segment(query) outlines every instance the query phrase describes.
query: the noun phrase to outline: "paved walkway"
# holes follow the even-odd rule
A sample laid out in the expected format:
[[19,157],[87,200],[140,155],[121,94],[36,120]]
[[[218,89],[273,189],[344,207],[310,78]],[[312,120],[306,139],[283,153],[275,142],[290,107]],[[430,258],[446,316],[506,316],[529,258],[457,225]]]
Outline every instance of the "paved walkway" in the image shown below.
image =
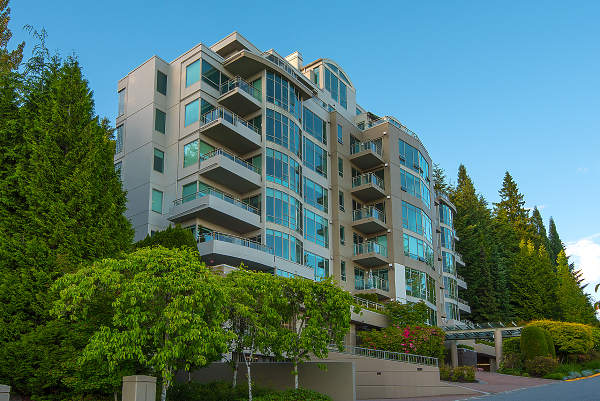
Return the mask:
[[[515,390],[532,387],[553,384],[561,381],[505,375],[496,373],[484,372],[477,372],[476,377],[479,383],[460,383],[444,382],[467,388],[481,392],[481,395],[491,394]],[[452,395],[450,396],[439,396],[411,398],[403,398],[398,400],[405,401],[447,401],[466,400],[475,397],[480,397],[477,395]],[[390,398],[385,400],[370,400],[373,401],[395,401]]]

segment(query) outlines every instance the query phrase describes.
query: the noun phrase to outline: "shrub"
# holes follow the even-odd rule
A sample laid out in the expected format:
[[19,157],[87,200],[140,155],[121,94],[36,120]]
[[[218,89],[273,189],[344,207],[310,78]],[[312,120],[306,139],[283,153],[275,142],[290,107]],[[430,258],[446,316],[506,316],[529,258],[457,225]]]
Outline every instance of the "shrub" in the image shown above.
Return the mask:
[[520,354],[512,353],[508,353],[503,356],[503,358],[501,364],[501,369],[521,369],[523,366],[523,356]]
[[284,391],[279,392],[275,392],[271,394],[262,396],[254,397],[253,395],[253,401],[332,401],[331,397],[317,392],[316,391],[302,388],[296,389],[288,389]]
[[553,357],[551,358],[556,358],[556,354],[555,347],[552,337],[549,331],[545,329],[542,329],[543,332],[545,337],[548,350],[548,356]]
[[600,328],[594,327],[592,327],[591,330],[592,337],[593,343],[593,348],[596,350],[600,351]]
[[[199,383],[195,382],[183,383],[174,382],[170,387],[167,393],[167,399],[170,401],[229,401],[248,400],[248,388],[247,383],[240,383],[234,388],[230,382],[220,381],[214,381],[207,383]],[[266,387],[253,383],[252,388],[253,398],[268,395],[276,392],[272,388]]]
[[593,346],[592,331],[591,327],[583,324],[575,323],[557,322],[548,320],[533,321],[526,327],[535,326],[548,330],[551,333],[556,349],[557,354],[565,355],[582,355],[587,353]]
[[510,337],[512,338],[507,338],[503,340],[502,351],[503,349],[503,354],[510,354],[508,353],[516,354],[520,354],[521,352],[521,342],[520,337]]
[[528,372],[531,376],[538,377],[542,377],[549,374],[555,370],[558,366],[558,361],[553,358],[541,356],[537,356],[531,360],[525,360],[525,366]]
[[481,340],[477,339],[475,342],[477,344],[481,344],[489,346],[495,347],[495,343],[492,341],[485,340]]
[[457,348],[461,348],[470,350],[474,350],[474,347],[467,345],[462,344],[458,344],[457,347]]
[[373,302],[378,302],[378,298],[377,294],[373,293],[365,293],[363,294],[355,294],[356,297],[359,298]]
[[463,367],[463,372],[465,380],[470,381],[475,381],[475,367],[473,366],[467,366]]
[[454,382],[458,381],[459,379],[462,375],[462,370],[460,367],[456,367],[452,369],[451,380]]
[[544,376],[543,377],[544,379],[561,380],[565,377],[565,375],[561,373],[552,373]]
[[547,357],[548,353],[548,349],[543,331],[539,326],[526,326],[521,333],[521,347],[522,353],[526,361],[531,360],[540,356]]
[[421,325],[411,326],[390,325],[390,326],[379,331],[374,330],[360,333],[362,341],[362,346],[366,348],[419,355],[433,357],[443,360],[446,352],[444,346],[445,333],[440,328],[433,326],[425,326]]
[[452,372],[452,370],[451,366],[444,363],[440,366],[439,370],[440,372],[440,379],[443,380],[447,380],[449,379]]
[[475,381],[475,374],[476,370],[474,366],[468,366],[456,367],[452,368],[451,366],[444,364],[440,365],[440,380],[451,380],[455,382],[462,378],[467,381]]

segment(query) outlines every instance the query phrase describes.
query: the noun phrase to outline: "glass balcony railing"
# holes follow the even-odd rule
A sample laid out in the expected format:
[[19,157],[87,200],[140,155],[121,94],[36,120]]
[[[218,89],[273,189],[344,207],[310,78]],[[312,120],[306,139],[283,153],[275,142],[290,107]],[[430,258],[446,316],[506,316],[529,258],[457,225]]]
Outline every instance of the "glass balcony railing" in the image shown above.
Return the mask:
[[367,218],[373,217],[385,223],[386,221],[385,216],[385,212],[381,211],[373,206],[369,206],[358,210],[353,211],[353,221],[361,220]]
[[[353,298],[354,300],[354,304],[383,313],[387,310],[386,309],[385,305],[354,296]],[[356,282],[356,277],[355,280]]]
[[364,278],[355,277],[355,290],[379,289],[388,292],[389,290],[389,281],[378,277]]
[[358,187],[369,183],[372,183],[378,186],[382,189],[385,189],[384,182],[381,178],[372,173],[368,173],[359,176],[353,177],[352,182],[352,188]]
[[261,90],[257,89],[238,76],[233,78],[221,85],[220,94],[223,95],[237,88],[241,89],[253,97],[260,102],[262,101]]
[[211,195],[223,200],[235,206],[251,212],[255,214],[260,215],[260,211],[257,209],[249,205],[244,203],[230,195],[218,190],[212,188],[208,188],[203,190],[186,196],[181,198],[174,201],[174,206],[177,206],[195,199],[201,198],[207,195]]
[[366,150],[371,150],[380,156],[383,157],[383,153],[382,148],[372,141],[369,141],[365,142],[357,143],[350,147],[350,151],[352,155],[353,154],[359,153]]
[[213,110],[202,115],[201,120],[203,125],[209,124],[211,122],[221,118],[227,121],[231,124],[236,126],[239,124],[245,126],[260,135],[261,133],[259,129],[227,109],[221,106]]
[[373,241],[368,241],[360,244],[354,244],[354,255],[364,254],[373,252],[381,255],[387,258],[388,254],[386,247],[377,243]]
[[233,244],[238,245],[272,254],[273,254],[273,250],[270,246],[262,244],[252,240],[245,238],[213,231],[200,234],[197,238],[197,242],[201,243],[215,240],[218,241],[225,242]]
[[273,55],[271,50],[264,52],[260,55],[265,58],[281,68],[293,77],[297,79],[298,78],[292,66],[275,55],[274,54]]
[[221,155],[252,171],[253,171],[260,175],[261,173],[261,169],[242,159],[241,159],[227,151],[219,148],[213,151],[200,156],[201,161],[209,159],[217,155]]

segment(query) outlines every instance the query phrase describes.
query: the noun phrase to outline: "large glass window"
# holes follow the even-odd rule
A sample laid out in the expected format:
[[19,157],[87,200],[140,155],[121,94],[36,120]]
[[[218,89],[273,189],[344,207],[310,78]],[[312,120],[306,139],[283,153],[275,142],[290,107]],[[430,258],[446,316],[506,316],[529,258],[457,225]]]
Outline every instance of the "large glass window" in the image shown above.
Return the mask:
[[292,121],[283,115],[268,108],[266,112],[267,117],[266,121],[267,125],[266,136],[267,140],[278,144],[293,151],[298,157],[302,157],[301,148],[301,135],[299,127]]
[[186,185],[185,184],[182,188],[182,203],[184,203],[190,201],[194,199],[197,192],[197,181],[194,182]]
[[340,244],[343,246],[345,246],[345,227],[342,225],[340,225]]
[[314,207],[322,211],[327,212],[328,210],[328,190],[315,183],[311,179],[304,178],[304,198],[305,202]]
[[298,90],[293,87],[293,85],[283,78],[278,75],[271,72],[267,72],[267,83],[266,88],[267,92],[266,97],[267,101],[280,107],[289,112],[296,117],[299,121],[301,117],[301,99]]
[[304,116],[303,125],[304,131],[308,133],[321,142],[326,145],[327,144],[326,129],[326,122],[316,115],[311,111],[304,106]]
[[197,60],[197,61],[191,64],[186,67],[186,87],[188,87],[196,82],[200,80],[200,60]]
[[339,78],[327,68],[324,68],[325,74],[325,89],[329,92],[333,100],[339,103],[338,90],[339,92],[338,86]]
[[448,252],[444,251],[442,251],[443,263],[443,271],[450,274],[455,275],[456,275],[455,260],[454,255]]
[[399,141],[399,145],[400,163],[420,174],[421,177],[429,182],[429,165],[421,153],[417,149],[400,139]]
[[160,110],[156,108],[155,119],[155,130],[164,134],[165,134],[166,130],[166,114]]
[[200,116],[200,99],[196,99],[185,106],[185,126],[187,126],[193,123],[198,121]]
[[325,80],[325,88],[331,95],[332,99],[339,103],[343,107],[347,110],[347,86],[342,80],[349,84],[347,77],[336,67],[330,63],[326,63],[328,67],[324,68]]
[[310,268],[314,270],[314,275],[315,281],[318,281],[328,276],[329,276],[329,259],[326,257],[324,257],[305,251],[304,257],[305,265]]
[[301,166],[294,160],[281,152],[268,148],[266,149],[266,158],[267,180],[271,181],[290,188],[300,195],[302,194],[301,187]]
[[119,117],[123,115],[124,114],[125,104],[125,89],[123,89],[117,93],[119,97],[118,100],[118,113],[117,117]]
[[424,205],[431,209],[431,202],[430,191],[428,185],[421,181],[418,176],[412,175],[412,174],[401,169],[400,173],[401,179],[401,189],[418,198],[423,200]]
[[315,214],[311,211],[306,209],[304,212],[305,214],[305,239],[322,246],[326,248],[330,247],[329,246],[328,239],[328,220],[325,218]]
[[266,232],[266,244],[274,249],[274,255],[293,262],[303,264],[303,246],[302,241],[290,235],[275,230],[267,229]]
[[457,281],[454,279],[450,277],[444,276],[443,280],[445,289],[444,288],[444,293],[445,297],[456,300],[458,299],[458,290]]
[[117,175],[120,181],[122,181],[122,162],[119,162],[114,165],[116,175]]
[[407,234],[403,234],[404,244],[404,253],[407,257],[424,262],[428,265],[435,270],[434,262],[433,257],[433,251],[431,247],[426,243],[422,240],[412,237]]
[[341,275],[341,279],[342,281],[346,281],[346,266],[344,261],[341,261],[340,264]]
[[347,89],[346,85],[342,82],[341,81],[339,82],[340,88],[340,104],[343,108],[347,109]]
[[338,173],[340,177],[343,177],[343,159],[339,157],[338,158]]
[[183,152],[184,153],[183,158],[183,168],[194,164],[198,162],[198,142],[197,140],[184,145]]
[[229,79],[225,74],[221,73],[218,69],[214,67],[209,63],[202,59],[202,80],[208,84],[215,89],[219,90],[220,85],[228,81]]
[[441,229],[441,235],[440,233],[441,241],[441,246],[451,250],[454,250],[454,235],[453,231],[447,228],[442,226]]
[[153,167],[154,171],[161,172],[159,173],[164,173],[164,152],[161,151],[155,148],[154,151],[154,160]]
[[124,125],[119,125],[121,126],[116,127],[115,142],[115,153],[120,153],[123,149],[123,143]]
[[450,302],[446,302],[445,304],[446,318],[449,319],[459,320],[460,319],[459,310],[458,306],[455,304]]
[[166,75],[160,71],[157,70],[157,84],[156,91],[166,96],[167,92],[167,75]]
[[402,200],[402,213],[403,227],[418,234],[422,235],[431,243],[433,243],[433,239],[432,222],[428,215],[420,209]]
[[327,178],[327,151],[306,138],[304,144],[304,165],[310,169]]
[[450,226],[451,227],[453,227],[453,222],[452,213],[450,209],[447,205],[443,204],[439,204],[439,214],[440,222]]
[[405,269],[406,295],[425,300],[435,305],[437,298],[435,291],[435,280],[426,273],[407,267]]
[[300,201],[289,195],[273,188],[266,188],[267,199],[266,202],[266,217],[267,221],[282,225],[298,232],[302,234],[302,205]]
[[337,134],[338,142],[341,144],[343,144],[343,135],[342,126],[338,124],[337,127]]
[[162,214],[162,208],[163,194],[160,190],[152,189],[152,208],[151,206],[152,211]]

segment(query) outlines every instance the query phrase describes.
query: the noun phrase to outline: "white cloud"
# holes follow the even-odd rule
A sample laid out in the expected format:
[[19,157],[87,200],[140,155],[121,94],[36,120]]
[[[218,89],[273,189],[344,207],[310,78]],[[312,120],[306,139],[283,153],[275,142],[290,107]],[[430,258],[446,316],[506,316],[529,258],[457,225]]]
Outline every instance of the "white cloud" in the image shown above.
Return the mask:
[[590,284],[586,289],[587,292],[591,293],[594,298],[600,301],[600,293],[594,293],[594,288],[596,284],[600,282],[600,233],[572,242],[566,244],[567,254],[571,255],[570,262],[575,262],[575,266],[576,270],[582,270],[584,282]]
[[581,167],[577,169],[577,172],[584,173],[588,171],[589,169],[589,167]]
[[[537,206],[537,209],[540,210],[548,206],[549,205],[541,205]],[[532,207],[525,207],[525,209],[529,211],[533,211],[534,208]]]

